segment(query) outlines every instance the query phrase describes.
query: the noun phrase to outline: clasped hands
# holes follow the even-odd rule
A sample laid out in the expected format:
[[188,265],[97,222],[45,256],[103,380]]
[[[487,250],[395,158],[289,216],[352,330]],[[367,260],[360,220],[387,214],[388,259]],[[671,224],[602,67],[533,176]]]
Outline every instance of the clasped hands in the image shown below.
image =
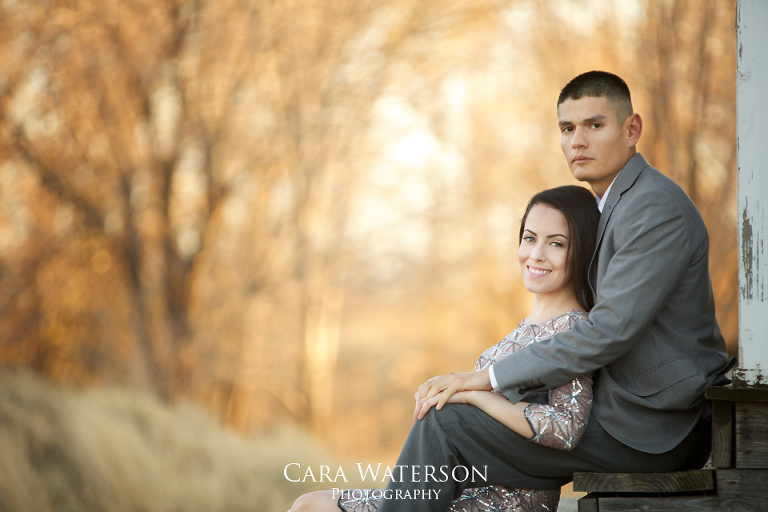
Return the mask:
[[488,370],[484,370],[459,373],[452,373],[433,377],[420,386],[415,394],[416,404],[413,418],[414,422],[423,418],[433,406],[439,411],[447,403],[469,403],[473,391],[491,391],[492,387]]

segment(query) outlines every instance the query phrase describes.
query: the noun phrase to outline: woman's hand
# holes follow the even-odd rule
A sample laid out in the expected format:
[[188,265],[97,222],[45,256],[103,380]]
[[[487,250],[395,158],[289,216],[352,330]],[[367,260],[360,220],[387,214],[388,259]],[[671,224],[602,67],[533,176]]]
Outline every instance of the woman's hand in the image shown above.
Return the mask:
[[433,406],[439,409],[445,403],[462,403],[469,404],[479,409],[527,439],[533,437],[534,433],[525,415],[525,409],[529,404],[525,402],[512,403],[504,396],[493,391],[471,390],[469,391],[460,391],[453,393],[446,398],[445,393],[439,393],[433,397],[417,400],[416,408],[414,412],[414,423],[418,420],[422,419]]
[[[417,400],[416,407],[414,413],[414,423],[424,417],[431,407],[435,406],[444,398],[442,393],[439,394],[429,399]],[[445,403],[461,403],[475,405],[473,399],[477,393],[483,393],[478,391],[460,391],[449,396]]]
[[414,412],[414,422],[423,417],[433,405],[438,411],[449,401],[453,395],[465,391],[491,391],[490,377],[487,370],[470,372],[455,373],[434,377],[421,385],[415,395],[416,405]]

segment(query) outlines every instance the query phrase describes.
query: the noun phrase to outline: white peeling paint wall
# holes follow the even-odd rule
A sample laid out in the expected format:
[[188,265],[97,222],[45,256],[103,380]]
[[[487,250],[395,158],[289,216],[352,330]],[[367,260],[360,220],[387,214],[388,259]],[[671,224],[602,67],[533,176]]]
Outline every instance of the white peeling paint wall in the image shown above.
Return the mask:
[[734,375],[746,385],[768,385],[768,284],[768,196],[768,0],[737,0],[737,116],[739,243],[740,306],[739,317],[739,369]]

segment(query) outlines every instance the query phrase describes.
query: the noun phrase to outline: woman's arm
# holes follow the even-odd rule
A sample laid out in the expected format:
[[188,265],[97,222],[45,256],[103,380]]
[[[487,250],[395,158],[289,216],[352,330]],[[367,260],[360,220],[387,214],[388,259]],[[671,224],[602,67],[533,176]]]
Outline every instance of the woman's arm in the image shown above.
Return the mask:
[[536,443],[556,449],[571,450],[577,445],[583,434],[590,414],[593,400],[593,379],[589,376],[583,376],[568,383],[550,390],[548,404],[531,404],[526,407],[525,414],[527,420],[535,434],[530,440]]
[[592,380],[590,376],[584,376],[549,391],[549,404],[541,404],[520,402],[513,404],[504,396],[494,392],[484,391],[466,391],[455,393],[449,398],[448,403],[465,403],[473,405],[525,438],[542,445],[563,450],[570,450],[575,447],[583,434],[592,407]]
[[474,406],[482,410],[487,414],[522,436],[530,440],[534,433],[525,415],[525,409],[529,404],[524,402],[520,402],[513,404],[504,396],[495,392],[489,391],[461,391],[450,396],[448,403],[466,403]]

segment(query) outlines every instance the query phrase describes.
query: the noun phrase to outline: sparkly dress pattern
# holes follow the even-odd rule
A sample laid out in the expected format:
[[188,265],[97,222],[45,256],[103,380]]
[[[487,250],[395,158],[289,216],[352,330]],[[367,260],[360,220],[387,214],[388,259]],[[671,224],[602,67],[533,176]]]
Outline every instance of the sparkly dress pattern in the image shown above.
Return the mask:
[[[548,391],[548,404],[530,403],[525,410],[525,415],[534,434],[529,440],[547,447],[564,450],[569,450],[575,447],[582,435],[591,409],[593,396],[591,376],[584,376]],[[452,504],[450,512],[522,512],[557,511],[560,489],[534,490],[510,489],[498,485],[466,489]],[[588,317],[586,312],[572,311],[541,324],[527,324],[523,322],[512,332],[481,355],[475,366],[475,370],[480,370],[530,344],[551,338],[556,333],[570,330],[576,321]],[[341,510],[347,512],[371,512],[377,509],[378,502],[377,493],[363,492],[342,493],[337,504]]]

